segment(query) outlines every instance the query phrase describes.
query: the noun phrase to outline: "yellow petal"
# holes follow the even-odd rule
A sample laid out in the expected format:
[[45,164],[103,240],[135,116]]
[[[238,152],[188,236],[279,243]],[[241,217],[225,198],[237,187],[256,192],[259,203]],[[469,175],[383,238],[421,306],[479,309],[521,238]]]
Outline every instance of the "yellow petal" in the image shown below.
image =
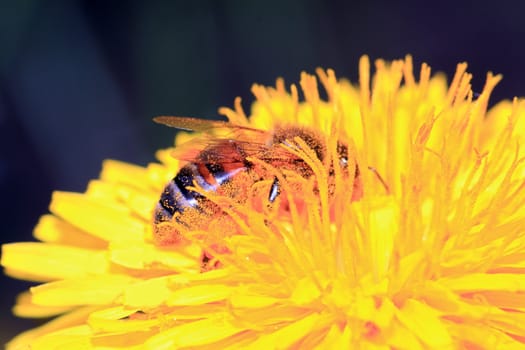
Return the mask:
[[236,308],[242,309],[243,308],[261,308],[268,307],[277,303],[282,299],[273,297],[258,295],[249,294],[241,292],[233,293],[229,299],[230,303]]
[[490,304],[496,306],[500,308],[514,309],[525,308],[525,292],[501,291],[476,291],[476,296],[483,299]]
[[475,273],[471,274],[467,274],[462,276],[442,278],[438,282],[450,289],[454,291],[463,293],[467,292],[484,291],[496,291],[519,292],[525,292],[525,275],[513,274],[494,274]]
[[27,279],[38,281],[47,281],[82,277],[94,274],[105,274],[109,269],[109,264],[105,251],[86,249],[62,245],[31,242],[25,243],[16,243],[3,245],[1,263],[9,273]]
[[388,327],[390,328],[386,331],[387,343],[394,349],[420,350],[426,349],[426,348],[413,332],[409,329],[405,327],[397,322],[395,322]]
[[97,180],[91,180],[86,191],[86,195],[96,200],[102,201],[107,204],[112,203],[122,205],[130,209],[131,213],[138,216],[148,222],[152,221],[153,215],[153,203],[157,202],[159,198],[159,190],[148,190],[134,188],[127,185],[116,184]]
[[428,345],[429,347],[439,349],[448,349],[453,347],[453,343],[449,333],[442,320],[441,321],[436,311],[422,303],[415,300],[410,299],[405,302],[402,308],[398,309],[396,316],[403,325],[417,336],[420,340],[422,342]]
[[467,324],[460,324],[451,329],[459,340],[457,348],[487,349],[502,350],[512,349],[513,350],[524,350],[525,346],[522,341],[517,340],[502,332],[483,324]]
[[88,234],[84,231],[76,228],[66,221],[52,215],[43,215],[35,228],[33,233],[35,238],[47,243],[54,243],[91,249],[102,249],[106,247],[107,243],[100,239]]
[[28,292],[24,292],[19,295],[17,299],[17,303],[13,309],[14,314],[20,317],[45,318],[55,316],[64,313],[73,309],[73,307],[69,306],[49,306],[35,305],[32,301],[32,295]]
[[53,332],[45,334],[35,340],[35,341],[31,343],[31,349],[39,350],[58,349],[93,349],[91,342],[92,330],[86,325],[78,325],[80,326],[66,328]]
[[310,278],[306,277],[297,282],[296,287],[293,292],[291,296],[291,301],[298,305],[305,305],[310,303],[321,296],[320,292],[317,286]]
[[149,178],[147,170],[145,168],[120,161],[108,159],[104,161],[101,173],[100,178],[106,182],[113,183],[118,183],[125,184],[131,187],[145,189],[150,188],[149,183]]
[[225,320],[212,318],[184,324],[179,326],[174,326],[169,329],[158,334],[150,339],[144,344],[146,349],[162,350],[163,349],[170,349],[211,344],[243,331],[243,327],[238,327]]
[[389,204],[383,203],[372,210],[370,214],[370,226],[369,230],[370,234],[370,246],[371,260],[374,261],[374,273],[378,276],[385,276],[391,262],[394,240],[397,234],[397,227],[398,223],[395,206],[390,202]]
[[126,288],[123,297],[123,304],[132,308],[145,309],[153,308],[166,303],[172,291],[168,286],[167,277],[161,277],[159,278],[154,278],[132,284]]
[[131,242],[136,241],[143,241],[145,230],[144,222],[130,217],[128,208],[111,205],[91,199],[83,195],[74,193],[62,192],[54,192],[52,201],[50,205],[50,210],[63,219],[68,221],[75,226],[89,233],[106,241],[114,241],[118,240]]
[[131,332],[144,331],[148,331],[152,328],[159,325],[162,321],[158,318],[148,319],[133,319],[133,315],[139,310],[120,307],[116,307],[93,312],[88,318],[87,322],[94,332],[101,334],[103,332],[111,333],[112,335]]
[[86,277],[80,279],[64,280],[44,284],[31,288],[32,298],[33,303],[37,304],[53,306],[82,305],[104,305],[113,303],[122,295],[127,285],[134,283],[136,279],[123,275],[117,275],[105,274],[100,276]]
[[14,350],[34,348],[35,340],[42,336],[76,325],[83,323],[89,314],[97,309],[93,307],[83,307],[77,309],[62,316],[56,318],[40,327],[30,330],[20,334],[9,342],[7,345],[7,349]]
[[326,318],[317,313],[313,313],[284,327],[282,327],[277,330],[265,335],[260,336],[257,341],[247,346],[247,349],[267,349],[272,348],[281,349],[285,349],[290,347],[299,341],[310,332],[317,328],[326,327]]
[[318,345],[314,348],[315,350],[334,349],[342,349],[350,347],[350,338],[351,332],[349,328],[345,326],[343,330],[341,330],[339,325],[333,323],[327,333]]
[[172,292],[167,301],[167,305],[173,306],[178,305],[199,305],[201,304],[215,302],[227,299],[232,292],[233,288],[227,285],[213,284],[208,285],[201,285],[183,288],[178,289]]
[[93,349],[100,350],[112,350],[116,349],[123,350],[140,350],[144,349],[144,343],[159,331],[155,330],[142,330],[134,331],[130,329],[124,332],[118,333],[105,332],[100,334],[94,334],[91,338],[91,344]]
[[168,269],[172,271],[191,271],[198,272],[201,268],[200,257],[202,253],[202,249],[195,245],[182,247],[172,250],[160,249],[152,244],[129,244],[125,242],[115,242],[110,244],[110,259],[112,262],[128,268],[149,270],[153,269]]

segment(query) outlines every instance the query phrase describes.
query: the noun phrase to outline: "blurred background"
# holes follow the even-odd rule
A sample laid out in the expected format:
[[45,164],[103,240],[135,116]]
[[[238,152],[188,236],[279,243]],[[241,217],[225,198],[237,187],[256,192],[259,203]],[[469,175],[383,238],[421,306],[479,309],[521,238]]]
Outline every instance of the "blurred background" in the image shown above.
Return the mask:
[[[287,83],[297,82],[301,71],[313,72],[316,67],[334,68],[337,74],[357,82],[357,62],[361,55],[392,60],[412,53],[417,69],[424,60],[436,71],[442,71],[451,77],[458,62],[467,61],[474,76],[473,89],[481,92],[487,71],[503,73],[504,79],[496,89],[492,101],[525,95],[525,54],[523,17],[525,2],[500,0],[489,8],[478,1],[475,7],[463,5],[458,1],[407,1],[401,5],[388,0],[350,1],[279,0],[253,1],[72,1],[0,0],[0,235],[2,243],[31,240],[31,232],[40,215],[46,213],[52,190],[83,191],[89,179],[97,178],[103,158],[114,158],[143,165],[154,160],[154,150],[172,144],[173,130],[151,123],[151,117],[162,114],[215,117],[219,106],[232,106],[235,96],[242,96],[245,109],[252,100],[250,89],[252,83],[273,84],[276,77],[283,76]],[[20,331],[35,326],[38,322],[13,318],[10,309],[17,294],[31,285],[2,276],[0,283],[0,345]]]

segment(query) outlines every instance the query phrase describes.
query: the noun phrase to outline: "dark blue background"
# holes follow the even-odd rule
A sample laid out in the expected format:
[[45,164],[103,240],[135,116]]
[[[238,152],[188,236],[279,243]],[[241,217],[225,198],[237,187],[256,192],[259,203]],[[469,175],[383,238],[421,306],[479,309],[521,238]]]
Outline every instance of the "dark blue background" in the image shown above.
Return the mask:
[[[1,242],[31,240],[31,232],[40,215],[46,212],[52,189],[83,191],[88,180],[97,177],[103,158],[115,158],[144,165],[153,160],[154,150],[171,144],[174,131],[152,124],[151,117],[161,114],[216,116],[217,106],[232,105],[235,96],[241,95],[247,108],[251,99],[249,89],[253,82],[272,84],[277,76],[283,76],[288,83],[297,82],[301,70],[313,71],[317,66],[335,68],[338,75],[357,80],[357,61],[362,54],[389,59],[400,58],[411,52],[417,65],[425,60],[436,70],[452,75],[457,61],[469,61],[469,71],[475,74],[473,85],[476,91],[481,90],[487,70],[504,73],[504,80],[496,89],[493,101],[525,94],[525,54],[523,17],[525,1],[467,2],[476,6],[462,5],[460,1],[410,1],[400,5],[388,0],[359,1],[270,0],[257,2],[225,1],[18,1],[1,0],[0,5],[0,126]],[[0,344],[21,330],[35,325],[33,321],[14,319],[9,310],[17,293],[27,288],[29,284],[1,277]]]

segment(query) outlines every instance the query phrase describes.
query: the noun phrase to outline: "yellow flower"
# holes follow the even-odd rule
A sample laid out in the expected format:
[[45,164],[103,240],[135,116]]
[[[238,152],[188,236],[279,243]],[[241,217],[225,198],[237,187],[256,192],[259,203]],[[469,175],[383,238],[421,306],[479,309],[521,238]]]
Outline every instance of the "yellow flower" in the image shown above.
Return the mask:
[[[8,349],[31,347],[36,349],[67,348],[225,349],[229,348],[374,349],[525,349],[525,174],[523,142],[525,135],[525,105],[522,100],[504,101],[487,110],[489,95],[501,77],[489,74],[481,95],[474,99],[465,63],[459,65],[450,86],[442,75],[431,76],[429,66],[422,65],[418,80],[414,79],[411,57],[388,64],[379,60],[371,78],[368,57],[361,58],[359,85],[336,79],[333,71],[317,70],[317,78],[303,73],[300,83],[303,99],[294,84],[288,92],[280,79],[275,88],[252,87],[257,99],[247,120],[238,99],[234,110],[221,109],[231,122],[271,130],[277,122],[317,129],[330,147],[339,139],[349,144],[349,169],[360,168],[359,178],[345,176],[318,159],[302,139],[289,140],[299,146],[291,149],[307,162],[315,175],[310,178],[284,176],[277,166],[269,171],[280,177],[289,210],[274,210],[279,204],[256,210],[250,203],[210,194],[233,224],[223,227],[212,221],[205,242],[194,239],[197,235],[186,231],[188,242],[172,247],[156,246],[152,231],[152,211],[162,189],[180,168],[168,149],[159,152],[160,163],[144,168],[115,161],[105,161],[100,179],[91,182],[85,194],[55,192],[50,207],[51,214],[43,216],[33,232],[39,242],[7,244],[2,247],[2,264],[9,275],[42,283],[21,296],[13,312],[22,317],[57,317],[42,327],[23,333],[9,343]],[[202,273],[201,253],[219,243],[229,249],[214,254],[221,267]],[[353,190],[363,189],[360,199],[351,201]],[[326,159],[338,159],[333,146]],[[328,97],[320,98],[318,80]],[[184,135],[177,140],[178,145],[188,138]],[[303,193],[292,190],[300,184]]]

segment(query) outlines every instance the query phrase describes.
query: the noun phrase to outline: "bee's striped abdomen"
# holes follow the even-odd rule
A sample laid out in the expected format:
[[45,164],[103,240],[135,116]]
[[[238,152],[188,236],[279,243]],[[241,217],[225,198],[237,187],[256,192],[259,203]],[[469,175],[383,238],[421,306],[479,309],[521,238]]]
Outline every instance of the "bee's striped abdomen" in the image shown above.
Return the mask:
[[154,217],[154,223],[158,224],[162,222],[170,221],[177,212],[181,213],[188,207],[199,208],[199,201],[205,197],[201,194],[187,187],[197,186],[207,191],[214,191],[220,186],[229,180],[240,171],[247,169],[244,167],[238,167],[234,170],[226,171],[222,165],[217,163],[204,163],[198,164],[190,163],[183,167],[173,179],[165,187],[155,208]]

